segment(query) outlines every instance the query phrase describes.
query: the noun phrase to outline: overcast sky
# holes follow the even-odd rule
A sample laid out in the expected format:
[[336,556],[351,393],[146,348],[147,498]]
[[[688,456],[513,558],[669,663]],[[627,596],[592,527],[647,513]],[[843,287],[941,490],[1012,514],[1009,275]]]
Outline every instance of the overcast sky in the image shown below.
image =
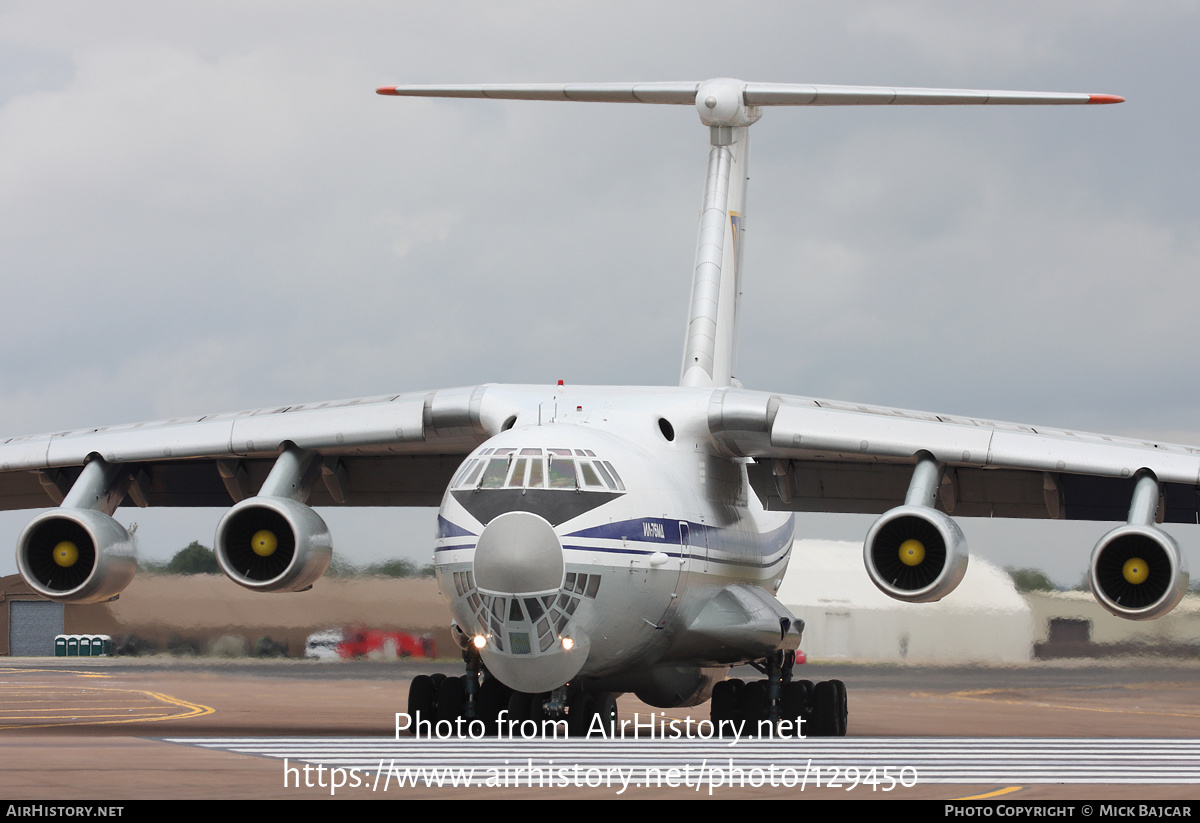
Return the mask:
[[[676,384],[679,369],[708,136],[690,107],[418,100],[377,97],[376,86],[403,83],[699,80],[721,75],[756,81],[1076,91],[1125,95],[1119,107],[769,109],[753,131],[738,375],[748,388],[1200,443],[1200,321],[1198,105],[1184,86],[1200,74],[1200,6],[1197,2],[811,3],[605,3],[8,2],[0,5],[0,244],[6,322],[0,323],[0,432],[20,434],[290,403],[490,382]],[[1009,526],[965,523],[973,549],[1006,563],[1041,559],[1060,581],[1075,583],[1104,524]],[[432,547],[432,513],[327,511],[338,547],[359,562],[393,551],[427,557]],[[143,551],[161,558],[195,538],[210,544],[220,512],[120,512],[117,519],[139,521]],[[869,517],[813,520],[815,535],[861,540]],[[0,517],[0,541],[12,546],[28,512]],[[1200,536],[1175,528],[1197,566]],[[6,551],[0,573],[16,570]]]

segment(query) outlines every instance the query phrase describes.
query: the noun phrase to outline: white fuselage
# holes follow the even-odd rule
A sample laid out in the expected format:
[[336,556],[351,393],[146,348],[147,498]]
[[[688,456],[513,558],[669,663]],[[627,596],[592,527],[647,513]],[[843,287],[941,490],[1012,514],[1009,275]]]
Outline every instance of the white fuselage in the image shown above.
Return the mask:
[[[721,661],[698,661],[691,655],[673,662],[672,652],[696,616],[720,589],[732,582],[753,584],[773,592],[787,565],[793,534],[791,514],[765,512],[750,488],[743,462],[715,456],[705,418],[711,389],[561,388],[544,398],[524,398],[515,425],[488,440],[465,461],[442,501],[436,552],[438,579],[456,622],[468,636],[487,639],[481,655],[490,670],[510,687],[525,692],[549,691],[574,678],[602,682],[615,691],[628,678],[658,666],[721,665]],[[554,536],[535,519],[523,525],[511,512],[523,512],[548,524]],[[508,522],[501,542],[483,535],[495,524],[497,537]]]

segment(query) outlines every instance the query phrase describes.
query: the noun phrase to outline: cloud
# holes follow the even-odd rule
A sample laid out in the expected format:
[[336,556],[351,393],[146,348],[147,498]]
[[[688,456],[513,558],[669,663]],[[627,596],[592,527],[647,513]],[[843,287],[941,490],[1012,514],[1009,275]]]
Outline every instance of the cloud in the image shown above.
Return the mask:
[[7,315],[0,327],[0,427],[15,433],[490,381],[674,383],[678,375],[707,138],[690,108],[386,99],[372,93],[382,83],[422,82],[700,79],[723,74],[764,81],[1046,88],[1124,93],[1125,106],[1018,110],[943,108],[769,111],[754,128],[739,376],[752,388],[1200,441],[1189,362],[1200,343],[1192,314],[1198,273],[1194,108],[1177,104],[1196,69],[1196,4],[1071,3],[1007,7],[872,3],[845,10],[814,3],[541,5],[207,3],[204,8],[131,3],[7,4],[0,28],[0,242]]

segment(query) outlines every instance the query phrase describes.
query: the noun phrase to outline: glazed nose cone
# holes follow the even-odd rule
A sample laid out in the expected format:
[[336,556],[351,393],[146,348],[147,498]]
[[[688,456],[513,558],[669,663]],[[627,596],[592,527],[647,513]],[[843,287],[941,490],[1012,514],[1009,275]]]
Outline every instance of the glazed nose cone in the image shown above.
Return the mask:
[[[474,557],[474,577],[479,589],[493,594],[523,597],[542,596],[559,590],[564,579],[565,563],[562,545],[550,524],[540,516],[527,512],[510,512],[498,516],[485,527],[478,540]],[[511,688],[529,694],[548,692],[564,684],[577,675],[588,658],[590,642],[585,631],[575,619],[569,632],[573,643],[568,649],[557,639],[549,648],[540,648],[537,631],[525,622],[505,624],[504,653],[490,643],[480,650],[484,662],[491,673]]]
[[564,575],[564,557],[561,543],[552,526],[540,516],[526,512],[510,512],[498,516],[487,525],[478,539],[474,557],[474,576],[478,587],[495,593],[524,594],[556,590],[561,586]]

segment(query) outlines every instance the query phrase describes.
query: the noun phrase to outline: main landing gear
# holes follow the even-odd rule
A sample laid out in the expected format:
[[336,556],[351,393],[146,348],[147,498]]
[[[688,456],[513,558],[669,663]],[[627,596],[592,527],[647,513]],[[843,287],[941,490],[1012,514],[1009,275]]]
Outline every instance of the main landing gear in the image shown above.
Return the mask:
[[[463,652],[467,667],[466,674],[456,677],[439,674],[415,676],[409,688],[408,713],[415,733],[445,737],[455,736],[470,737],[496,736],[525,738],[574,736],[578,737],[611,735],[619,728],[616,694],[589,692],[567,685],[548,693],[528,694],[512,690],[490,674],[482,665],[477,653],[469,649]],[[431,726],[417,725],[427,720]]]
[[781,737],[846,736],[848,721],[848,703],[846,686],[839,680],[823,681],[815,684],[808,680],[792,681],[792,672],[795,662],[795,652],[778,652],[770,658],[754,665],[767,679],[747,682],[737,679],[729,679],[715,685],[711,700],[711,721],[722,735],[764,736],[768,733]]

